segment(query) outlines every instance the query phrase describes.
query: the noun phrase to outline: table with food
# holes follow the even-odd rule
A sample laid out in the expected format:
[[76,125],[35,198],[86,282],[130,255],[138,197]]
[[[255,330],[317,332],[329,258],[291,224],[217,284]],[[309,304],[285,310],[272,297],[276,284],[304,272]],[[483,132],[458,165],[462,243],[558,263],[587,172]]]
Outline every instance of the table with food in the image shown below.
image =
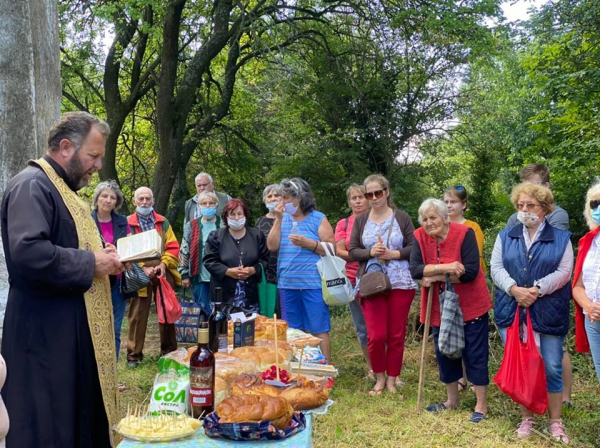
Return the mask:
[[128,407],[127,414],[116,426],[115,430],[123,438],[118,448],[165,447],[173,448],[214,447],[231,447],[250,443],[257,447],[276,444],[280,447],[311,447],[313,418],[315,414],[324,414],[332,403],[328,394],[337,371],[321,353],[318,338],[298,330],[288,328],[288,323],[276,317],[230,315],[224,320],[217,306],[208,322],[200,322],[196,331],[198,344],[169,353],[159,359],[158,370],[149,399],[143,403]]

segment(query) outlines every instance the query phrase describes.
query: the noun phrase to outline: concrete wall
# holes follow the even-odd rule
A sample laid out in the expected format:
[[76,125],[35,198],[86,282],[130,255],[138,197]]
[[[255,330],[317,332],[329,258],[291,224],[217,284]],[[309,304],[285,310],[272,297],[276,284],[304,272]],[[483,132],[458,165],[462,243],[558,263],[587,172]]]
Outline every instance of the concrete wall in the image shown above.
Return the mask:
[[[0,196],[4,190],[9,180],[26,166],[27,160],[38,157],[44,153],[46,146],[46,140],[50,126],[60,115],[61,86],[60,77],[60,58],[58,34],[57,0],[0,0]],[[2,248],[0,245],[0,323],[3,322],[6,299],[8,291],[8,281]]]

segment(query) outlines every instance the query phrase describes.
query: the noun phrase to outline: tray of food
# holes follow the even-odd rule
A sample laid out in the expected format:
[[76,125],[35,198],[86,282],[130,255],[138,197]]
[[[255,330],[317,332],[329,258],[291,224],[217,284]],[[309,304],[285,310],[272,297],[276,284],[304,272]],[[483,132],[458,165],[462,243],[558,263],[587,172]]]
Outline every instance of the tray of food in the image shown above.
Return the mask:
[[142,442],[170,442],[186,438],[192,436],[202,425],[201,421],[184,415],[168,414],[163,414],[155,415],[149,414],[144,416],[134,415],[128,415],[117,424],[115,430],[125,438]]
[[222,438],[239,441],[264,440],[282,440],[294,435],[306,428],[306,420],[303,414],[294,411],[289,402],[281,397],[275,397],[244,394],[226,399],[218,406],[216,411],[208,415],[203,422],[206,435],[215,438]]

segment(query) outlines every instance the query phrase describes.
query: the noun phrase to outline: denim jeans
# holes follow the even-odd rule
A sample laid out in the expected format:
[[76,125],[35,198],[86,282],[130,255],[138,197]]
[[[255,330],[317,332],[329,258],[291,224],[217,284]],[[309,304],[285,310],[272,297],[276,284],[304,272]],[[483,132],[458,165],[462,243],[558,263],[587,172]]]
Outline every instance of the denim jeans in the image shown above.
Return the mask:
[[[559,393],[563,391],[562,372],[563,344],[564,336],[560,336],[548,335],[539,333],[540,343],[539,351],[544,361],[547,384],[547,391],[550,393]],[[507,328],[498,328],[504,345],[506,342],[506,334]]]
[[600,383],[600,320],[593,323],[586,316],[585,321],[585,328],[590,346],[591,351],[594,364],[598,380]]
[[200,305],[207,318],[211,315],[212,311],[211,307],[210,294],[210,282],[200,282],[197,284],[193,285],[192,294],[194,302]]
[[127,299],[125,299],[120,289],[121,280],[119,277],[111,289],[111,295],[113,310],[115,330],[116,358],[118,362],[121,340],[121,328],[127,304]]

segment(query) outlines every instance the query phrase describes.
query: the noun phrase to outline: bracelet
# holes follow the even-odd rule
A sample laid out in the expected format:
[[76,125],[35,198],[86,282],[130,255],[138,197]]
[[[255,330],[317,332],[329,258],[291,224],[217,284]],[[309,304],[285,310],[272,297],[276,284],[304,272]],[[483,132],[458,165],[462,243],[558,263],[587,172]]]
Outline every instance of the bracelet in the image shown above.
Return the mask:
[[319,243],[316,241],[315,242],[315,246],[313,250],[314,253],[318,248]]

